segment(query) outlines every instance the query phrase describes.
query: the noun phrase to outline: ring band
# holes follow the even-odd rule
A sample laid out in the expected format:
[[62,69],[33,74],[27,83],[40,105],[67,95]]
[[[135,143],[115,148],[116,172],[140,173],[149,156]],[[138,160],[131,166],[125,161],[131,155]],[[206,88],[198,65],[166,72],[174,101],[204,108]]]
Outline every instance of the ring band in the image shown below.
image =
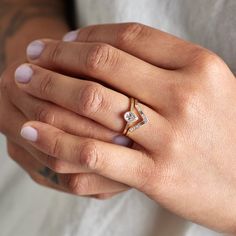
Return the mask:
[[142,110],[141,106],[138,101],[137,99],[131,98],[130,99],[130,110],[128,111],[124,114],[124,118],[127,123],[124,129],[123,134],[123,135],[127,136],[129,133],[133,132],[142,126],[148,123],[148,120],[146,116]]

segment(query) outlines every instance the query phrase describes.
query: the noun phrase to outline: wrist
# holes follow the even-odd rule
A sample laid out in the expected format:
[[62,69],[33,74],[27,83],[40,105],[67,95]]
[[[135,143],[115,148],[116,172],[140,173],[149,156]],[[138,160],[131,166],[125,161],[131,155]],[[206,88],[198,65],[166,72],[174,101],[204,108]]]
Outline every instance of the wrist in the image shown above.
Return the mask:
[[0,3],[0,9],[3,10],[0,23],[1,32],[0,33],[0,72],[2,72],[8,65],[13,63],[18,60],[24,61],[26,57],[25,56],[25,50],[29,42],[39,38],[52,38],[57,39],[61,38],[64,33],[68,31],[68,26],[66,21],[64,9],[63,5],[63,1],[55,0],[50,1],[44,0],[34,0],[36,1],[24,0],[20,1],[16,0],[11,0],[7,2]]
[[69,29],[66,23],[62,21],[50,19],[36,19],[29,22],[28,22],[23,26],[21,28],[15,35],[8,39],[6,43],[5,44],[5,64],[6,66],[15,62],[15,61],[22,60],[22,61],[26,60],[26,53],[25,55],[26,48],[31,41],[42,38],[46,38],[61,39],[62,37]]

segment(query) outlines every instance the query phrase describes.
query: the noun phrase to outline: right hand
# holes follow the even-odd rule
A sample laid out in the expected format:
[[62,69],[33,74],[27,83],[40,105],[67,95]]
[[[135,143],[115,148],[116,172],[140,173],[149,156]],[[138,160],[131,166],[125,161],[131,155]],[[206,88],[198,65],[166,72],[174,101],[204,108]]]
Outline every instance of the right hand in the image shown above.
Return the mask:
[[120,192],[127,190],[127,186],[98,175],[89,173],[81,173],[73,164],[50,157],[34,148],[25,141],[20,135],[20,131],[23,124],[30,120],[36,120],[50,124],[69,133],[80,136],[93,138],[108,142],[113,142],[115,137],[120,135],[86,118],[50,103],[31,96],[23,92],[16,86],[14,78],[14,73],[19,63],[16,63],[5,70],[1,76],[0,83],[0,131],[6,136],[7,140],[8,152],[12,159],[18,163],[22,168],[26,170],[33,180],[42,185],[59,190],[78,195],[95,197],[101,199],[108,198]]

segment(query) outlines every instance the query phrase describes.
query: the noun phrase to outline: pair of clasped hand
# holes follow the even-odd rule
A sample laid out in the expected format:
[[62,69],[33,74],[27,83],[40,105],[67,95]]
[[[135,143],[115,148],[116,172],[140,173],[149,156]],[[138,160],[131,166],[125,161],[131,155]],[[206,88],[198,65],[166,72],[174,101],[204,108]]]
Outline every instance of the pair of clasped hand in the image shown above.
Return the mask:
[[[28,63],[10,67],[3,73],[1,83],[1,104],[0,129],[7,136],[9,155],[25,169],[36,182],[49,187],[78,195],[107,198],[132,188],[136,188],[165,208],[180,216],[219,231],[236,233],[236,82],[233,74],[223,60],[208,50],[155,29],[135,23],[90,26],[67,34],[62,41],[40,39],[33,42],[27,48]],[[136,98],[149,122],[126,136],[122,135],[126,122],[123,116],[130,108],[130,98]]]

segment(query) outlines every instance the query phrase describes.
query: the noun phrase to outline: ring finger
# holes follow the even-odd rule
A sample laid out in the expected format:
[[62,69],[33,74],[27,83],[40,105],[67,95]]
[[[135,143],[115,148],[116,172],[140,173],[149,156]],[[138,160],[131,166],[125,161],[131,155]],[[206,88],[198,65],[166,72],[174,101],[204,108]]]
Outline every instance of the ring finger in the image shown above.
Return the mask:
[[[31,75],[27,82],[19,83],[19,77],[16,72],[16,79],[20,88],[26,92],[41,99],[47,100],[95,121],[96,122],[116,132],[123,132],[125,125],[125,121],[123,118],[124,113],[129,110],[130,104],[130,99],[126,96],[118,92],[112,90],[94,82],[81,80],[61,75],[33,65],[24,65],[16,71],[22,70],[22,67],[28,67],[28,70],[32,70]],[[130,136],[135,142],[149,149],[149,138],[147,134],[152,130],[158,130],[160,134],[156,144],[160,144],[161,141],[168,132],[168,121],[145,105],[141,105],[144,112],[150,122],[146,125],[142,127],[142,133],[138,130]]]
[[[172,70],[166,70],[153,65],[107,44],[97,43],[82,43],[78,42],[74,43],[69,43],[51,40],[44,40],[42,41],[37,41],[30,44],[27,51],[29,60],[30,62],[51,70],[61,72],[65,74],[92,78],[102,83],[104,83],[116,90],[120,91],[128,96],[135,97],[142,102],[158,109],[163,109],[172,102],[170,87],[182,78],[179,74]],[[36,57],[35,53],[39,52],[39,48],[41,53]]]

